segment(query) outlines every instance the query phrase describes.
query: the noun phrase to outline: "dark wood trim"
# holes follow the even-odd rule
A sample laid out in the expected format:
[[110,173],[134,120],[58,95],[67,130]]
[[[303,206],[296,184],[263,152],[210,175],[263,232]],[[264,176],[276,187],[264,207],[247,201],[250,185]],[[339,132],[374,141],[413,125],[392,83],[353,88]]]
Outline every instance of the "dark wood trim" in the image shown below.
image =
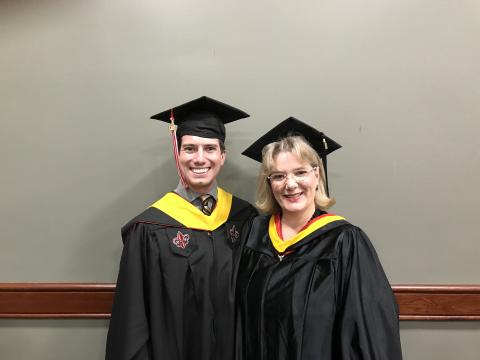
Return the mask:
[[[0,318],[34,319],[109,319],[115,284],[95,283],[0,283]],[[400,309],[400,320],[428,321],[449,320],[480,320],[480,285],[393,285],[394,292]]]
[[400,310],[400,320],[420,320],[424,321],[441,320],[480,320],[480,285],[394,285],[393,288]]
[[33,319],[86,319],[91,318],[106,319],[110,317],[113,296],[115,289],[115,284],[86,283],[0,283],[0,318]]

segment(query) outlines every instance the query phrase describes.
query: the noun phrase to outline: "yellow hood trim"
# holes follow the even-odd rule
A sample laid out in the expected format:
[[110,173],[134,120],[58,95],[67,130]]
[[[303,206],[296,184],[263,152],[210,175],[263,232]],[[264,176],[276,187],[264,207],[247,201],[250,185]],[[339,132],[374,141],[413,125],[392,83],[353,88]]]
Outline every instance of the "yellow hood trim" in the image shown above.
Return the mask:
[[215,230],[227,221],[230,211],[232,203],[232,194],[229,193],[218,187],[218,200],[215,208],[210,216],[203,214],[202,211],[177,194],[172,192],[168,193],[155,203],[150,206],[156,208],[165,213],[183,225],[188,228],[211,231]]
[[278,233],[275,222],[275,216],[273,215],[270,217],[268,233],[272,243],[277,252],[282,253],[289,247],[295,244],[303,239],[315,231],[333,222],[346,219],[342,217],[332,214],[325,214],[320,216],[315,220],[312,221],[306,228],[302,230],[289,240],[284,241]]

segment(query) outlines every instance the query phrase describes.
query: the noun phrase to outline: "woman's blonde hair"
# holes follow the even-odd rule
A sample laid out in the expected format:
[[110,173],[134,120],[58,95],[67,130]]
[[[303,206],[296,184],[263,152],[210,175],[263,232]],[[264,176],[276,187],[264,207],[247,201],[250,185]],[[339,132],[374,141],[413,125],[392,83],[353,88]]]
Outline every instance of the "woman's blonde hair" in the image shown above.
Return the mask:
[[262,151],[262,164],[258,178],[257,191],[257,200],[255,204],[260,211],[269,214],[279,213],[281,209],[274,196],[269,182],[268,177],[272,171],[275,161],[276,156],[280,153],[285,152],[289,152],[297,156],[300,161],[304,161],[312,166],[318,168],[319,178],[319,185],[315,195],[315,207],[325,210],[335,204],[335,200],[328,197],[325,188],[325,175],[322,161],[318,154],[306,140],[303,136],[293,136],[288,136],[265,146]]

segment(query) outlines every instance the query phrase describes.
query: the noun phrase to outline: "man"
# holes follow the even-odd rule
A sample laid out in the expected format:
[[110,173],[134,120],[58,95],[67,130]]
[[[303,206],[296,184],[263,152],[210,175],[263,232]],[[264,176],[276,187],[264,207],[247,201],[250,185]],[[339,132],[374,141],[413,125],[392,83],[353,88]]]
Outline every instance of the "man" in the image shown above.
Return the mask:
[[[165,112],[159,113],[151,118],[173,123],[171,127],[175,156],[180,182],[175,191],[167,194],[122,228],[124,246],[107,341],[106,360],[191,360],[233,360],[234,346],[234,314],[235,284],[240,254],[253,217],[258,213],[250,204],[217,187],[216,178],[226,158],[224,143],[225,137],[225,123],[249,116],[244,112],[207,97],[202,97]],[[175,135],[175,120],[178,124]]]

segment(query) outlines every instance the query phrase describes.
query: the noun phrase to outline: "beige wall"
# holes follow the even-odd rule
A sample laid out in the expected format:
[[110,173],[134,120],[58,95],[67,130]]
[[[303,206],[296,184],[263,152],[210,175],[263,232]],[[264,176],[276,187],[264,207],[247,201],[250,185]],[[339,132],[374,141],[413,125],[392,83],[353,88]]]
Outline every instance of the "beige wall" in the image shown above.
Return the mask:
[[[331,188],[338,202],[334,209],[370,234],[392,283],[480,283],[477,257],[480,249],[477,223],[480,179],[479,120],[480,110],[480,4],[476,1],[431,0],[309,1],[238,1],[224,0],[184,1],[125,0],[109,1],[24,1],[0,0],[0,230],[0,281],[54,281],[114,282],[121,250],[119,227],[177,183],[166,126],[148,119],[151,114],[201,95],[209,95],[247,110],[253,117],[228,126],[228,160],[219,182],[226,188],[251,201],[257,165],[238,155],[254,138],[291,114],[318,127],[345,147],[332,155],[329,163]],[[0,325],[0,359],[102,359],[106,321],[33,321],[1,320]],[[476,323],[402,323],[402,339],[407,359],[479,359],[480,324]]]

